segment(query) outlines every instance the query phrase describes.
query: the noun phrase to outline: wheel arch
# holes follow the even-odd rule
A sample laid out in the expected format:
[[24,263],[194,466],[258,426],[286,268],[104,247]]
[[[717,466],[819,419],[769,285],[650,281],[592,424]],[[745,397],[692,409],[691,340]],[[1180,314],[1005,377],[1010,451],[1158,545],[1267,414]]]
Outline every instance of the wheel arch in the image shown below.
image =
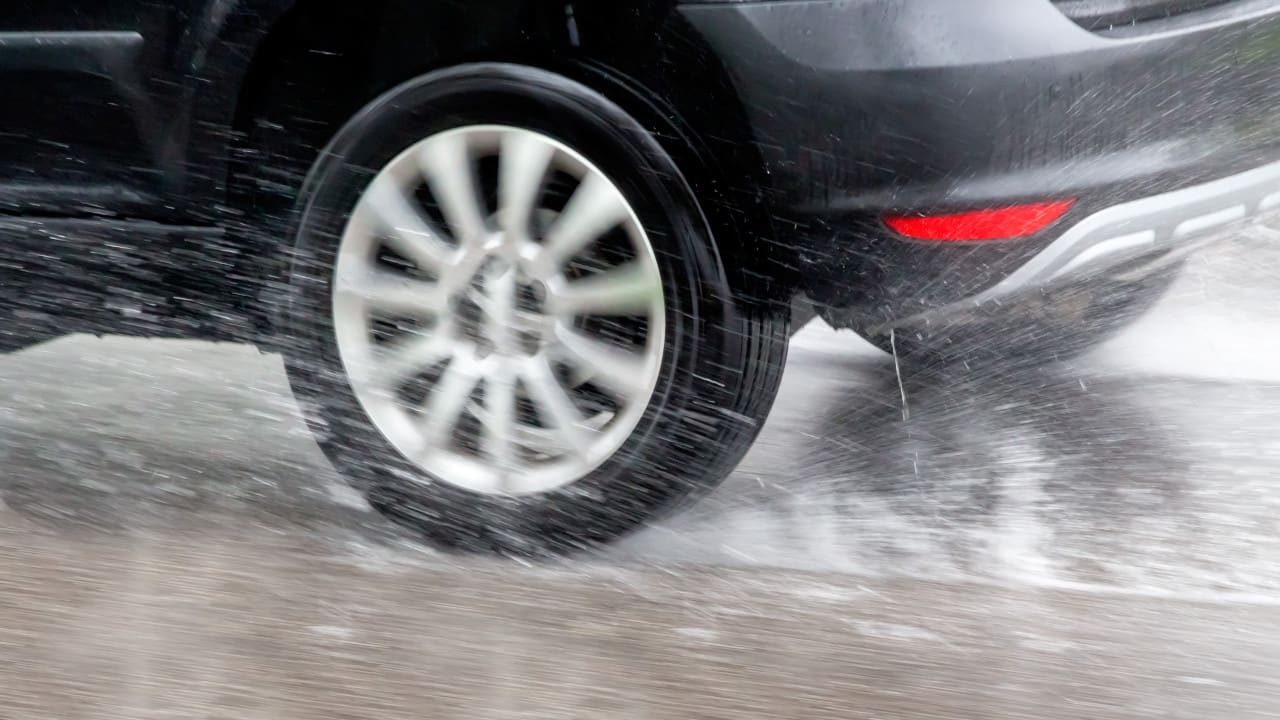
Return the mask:
[[[503,0],[490,4],[396,0],[368,0],[357,7],[345,0],[293,0],[277,14],[254,51],[235,103],[233,134],[238,139],[227,182],[232,207],[257,209],[278,220],[288,214],[296,190],[316,154],[356,111],[379,94],[419,74],[466,62],[513,62],[556,72],[598,91],[636,117],[657,136],[687,174],[717,232],[718,250],[745,271],[753,288],[767,286],[784,295],[789,284],[776,282],[792,264],[775,249],[772,216],[763,193],[763,162],[755,148],[745,112],[730,81],[708,44],[663,0],[641,1],[622,7],[551,0]],[[259,236],[279,243],[280,227]]]

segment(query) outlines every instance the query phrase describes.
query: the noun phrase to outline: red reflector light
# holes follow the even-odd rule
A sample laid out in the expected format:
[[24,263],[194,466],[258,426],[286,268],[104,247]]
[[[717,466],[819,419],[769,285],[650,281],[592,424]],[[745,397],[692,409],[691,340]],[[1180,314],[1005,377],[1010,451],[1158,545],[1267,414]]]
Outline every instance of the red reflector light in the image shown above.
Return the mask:
[[1033,234],[1043,229],[1058,219],[1074,205],[1075,199],[1037,203],[943,215],[921,216],[887,216],[883,219],[889,228],[904,236],[917,239],[947,241],[988,240],[1020,237]]

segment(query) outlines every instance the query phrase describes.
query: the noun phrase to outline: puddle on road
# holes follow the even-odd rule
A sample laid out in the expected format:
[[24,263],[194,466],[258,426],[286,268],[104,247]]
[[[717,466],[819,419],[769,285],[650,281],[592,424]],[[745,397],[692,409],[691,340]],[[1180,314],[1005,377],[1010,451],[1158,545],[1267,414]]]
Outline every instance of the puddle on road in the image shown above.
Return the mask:
[[[1164,303],[1138,326],[1081,360],[1033,369],[952,371],[898,380],[891,361],[856,338],[815,325],[799,334],[775,412],[741,470],[702,503],[585,561],[592,565],[731,565],[1231,600],[1280,603],[1280,333],[1266,330],[1280,294],[1280,247],[1245,238],[1198,256]],[[330,470],[298,418],[278,359],[241,346],[75,337],[0,359],[0,451],[8,469],[0,489],[10,519],[48,531],[124,532],[211,524],[299,530],[343,553],[387,560],[431,558],[365,507]],[[911,417],[903,422],[900,403],[905,388]]]

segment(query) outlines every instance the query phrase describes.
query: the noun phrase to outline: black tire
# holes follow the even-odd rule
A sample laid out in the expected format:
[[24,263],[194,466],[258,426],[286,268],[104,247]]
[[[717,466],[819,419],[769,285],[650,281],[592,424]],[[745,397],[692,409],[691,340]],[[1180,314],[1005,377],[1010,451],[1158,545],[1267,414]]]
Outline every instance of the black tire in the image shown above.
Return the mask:
[[[297,204],[285,355],[289,380],[318,441],[333,465],[381,511],[440,545],[463,550],[523,554],[558,554],[608,542],[718,484],[733,469],[751,444],[772,405],[785,360],[789,322],[784,306],[754,299],[748,281],[730,277],[733,263],[722,260],[696,197],[671,156],[639,122],[596,91],[551,72],[504,64],[476,64],[435,72],[407,82],[372,102],[341,130],[311,170]],[[631,203],[657,252],[666,303],[666,342],[657,387],[637,427],[614,455],[580,481],[544,494],[516,497],[473,493],[424,474],[385,440],[366,417],[345,377],[330,324],[330,276],[345,219],[373,174],[403,149],[436,132],[474,124],[500,124],[534,130],[572,147],[605,172]]]
[[992,363],[1014,363],[1033,364],[1074,358],[1110,339],[1144,315],[1165,296],[1179,276],[1183,263],[1175,262],[1159,268],[1141,279],[1125,281],[1103,278],[1050,288],[1017,301],[984,307],[936,322],[925,328],[904,328],[896,330],[891,340],[888,334],[866,335],[867,339],[885,352],[896,353],[899,359],[917,364]]

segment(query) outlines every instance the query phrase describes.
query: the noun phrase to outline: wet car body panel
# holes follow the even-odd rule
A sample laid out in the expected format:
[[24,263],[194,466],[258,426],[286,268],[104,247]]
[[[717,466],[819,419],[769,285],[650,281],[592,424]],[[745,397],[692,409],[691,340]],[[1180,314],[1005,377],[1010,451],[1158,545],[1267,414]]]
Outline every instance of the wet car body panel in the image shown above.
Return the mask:
[[1263,164],[1280,140],[1274,112],[1280,105],[1280,7],[1273,2],[1249,2],[1250,13],[1237,4],[1229,16],[1177,30],[1119,37],[1089,33],[1041,0],[989,0],[976,4],[929,0],[892,3],[826,1],[687,6],[681,11],[709,40],[735,80],[765,158],[780,205],[800,212],[972,205],[1020,197],[1052,197],[1087,191],[1107,182],[1148,181],[1131,192],[1168,189]]
[[225,187],[228,137],[240,88],[257,43],[287,7],[289,0],[179,0],[159,4],[134,0],[21,0],[0,10],[0,95],[14,99],[0,113],[6,129],[0,137],[0,212],[9,215],[58,216],[126,216],[181,221]]
[[[802,265],[811,293],[852,310],[851,325],[872,324],[956,301],[992,287],[1075,223],[1108,206],[1240,173],[1280,158],[1280,5],[1270,0],[1242,0],[1137,25],[1090,32],[1073,22],[1046,0],[987,0],[981,3],[922,0],[892,3],[821,0],[814,2],[704,4],[681,9],[716,50],[741,97],[766,166],[774,206],[788,219],[794,242],[805,249]],[[1074,209],[1040,234],[1006,241],[971,243],[916,242],[892,235],[879,220],[885,211],[936,212],[1078,196]]]
[[[74,330],[244,338],[262,302],[246,279],[279,283],[280,277],[251,277],[259,253],[282,241],[273,235],[249,249],[235,187],[234,152],[253,128],[247,99],[270,91],[256,74],[278,28],[302,10],[344,12],[377,24],[378,57],[353,71],[363,100],[414,74],[468,60],[512,60],[553,68],[612,94],[621,87],[646,100],[651,112],[682,126],[705,145],[702,151],[727,162],[727,178],[706,200],[735,212],[749,205],[765,212],[743,213],[744,235],[769,236],[775,270],[825,302],[847,307],[858,317],[881,321],[967,297],[997,284],[1074,222],[1103,207],[1248,169],[1280,156],[1275,110],[1280,101],[1280,8],[1270,0],[1241,0],[1129,29],[1085,31],[1044,0],[985,0],[980,7],[946,0],[675,3],[668,0],[589,7],[525,0],[412,2],[392,0],[363,7],[324,0],[185,0],[170,3],[25,0],[0,12],[0,94],[27,99],[27,108],[0,111],[11,132],[0,143],[0,234],[12,248],[0,302],[27,306],[3,346]],[[1068,216],[1035,237],[980,243],[918,242],[891,235],[879,219],[882,211],[938,211],[1063,196],[1081,198]],[[317,77],[353,59],[317,46],[313,59]],[[58,289],[79,269],[77,301],[59,302]],[[325,143],[327,125],[311,141],[312,153]]]

